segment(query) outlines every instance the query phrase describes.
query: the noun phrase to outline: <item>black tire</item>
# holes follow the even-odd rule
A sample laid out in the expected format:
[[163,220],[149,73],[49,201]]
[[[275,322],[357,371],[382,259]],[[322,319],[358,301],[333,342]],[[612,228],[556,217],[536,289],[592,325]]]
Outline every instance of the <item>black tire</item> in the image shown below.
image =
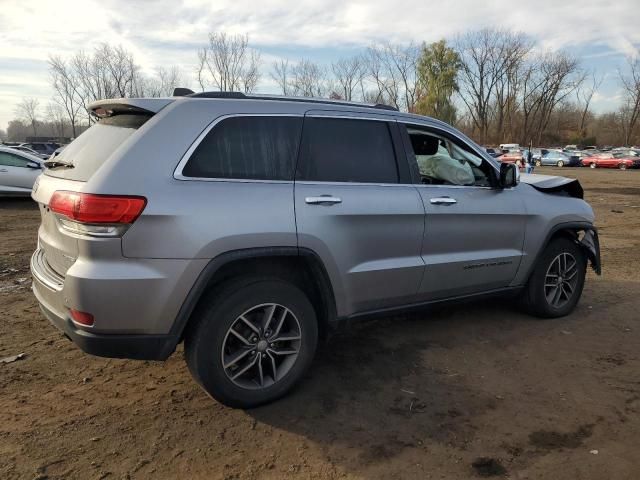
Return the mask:
[[564,161],[560,160],[557,163],[557,167],[561,168],[564,167]]
[[590,168],[594,169],[597,168],[597,164],[594,162],[593,162],[589,164]]
[[[237,279],[226,283],[203,302],[203,306],[199,307],[185,336],[185,359],[192,376],[210,396],[229,407],[238,408],[251,408],[273,401],[287,393],[303,376],[313,360],[318,340],[318,326],[315,311],[307,297],[302,291],[292,284],[276,278],[252,277]],[[300,327],[300,337],[297,356],[283,377],[268,386],[251,388],[244,388],[236,384],[227,374],[223,365],[223,346],[231,328],[241,315],[256,306],[272,303],[285,307],[295,316]]]
[[[522,305],[525,311],[540,318],[555,318],[565,316],[572,312],[579,300],[584,286],[586,272],[587,260],[583,251],[572,239],[561,237],[551,241],[539,258],[530,277],[522,295]],[[546,293],[551,291],[547,286],[547,274],[551,272],[552,262],[563,253],[569,254],[576,262],[576,281],[573,287],[571,295],[563,304],[554,306]],[[566,287],[567,292],[569,287]]]
[[619,169],[622,170],[626,170],[627,168],[626,164],[622,163],[621,162],[618,166]]
[[542,164],[540,160],[536,160],[535,162],[535,166],[540,167]]

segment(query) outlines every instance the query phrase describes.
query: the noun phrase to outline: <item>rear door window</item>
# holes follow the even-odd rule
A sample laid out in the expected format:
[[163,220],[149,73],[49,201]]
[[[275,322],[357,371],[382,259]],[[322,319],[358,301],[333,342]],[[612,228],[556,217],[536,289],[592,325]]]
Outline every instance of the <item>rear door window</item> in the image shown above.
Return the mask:
[[182,170],[182,176],[194,178],[272,180],[292,180],[302,124],[302,118],[290,116],[238,116],[224,119],[215,125],[198,145]]
[[116,149],[140,128],[152,116],[144,114],[121,114],[110,117],[103,118],[83,133],[70,144],[56,157],[56,161],[73,164],[73,168],[58,167],[44,170],[46,175],[73,180],[87,181]]
[[304,126],[297,180],[332,182],[375,183],[398,183],[399,177],[396,158],[388,125],[385,121],[337,118],[306,117]]

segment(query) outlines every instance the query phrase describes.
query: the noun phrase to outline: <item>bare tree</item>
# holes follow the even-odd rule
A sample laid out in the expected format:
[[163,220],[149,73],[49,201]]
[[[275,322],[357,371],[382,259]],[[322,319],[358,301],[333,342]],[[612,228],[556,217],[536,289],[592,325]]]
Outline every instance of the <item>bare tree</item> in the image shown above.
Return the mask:
[[582,139],[586,136],[586,121],[588,114],[590,105],[594,95],[600,87],[604,79],[603,75],[598,76],[594,70],[590,75],[590,82],[588,83],[583,81],[576,90],[576,94],[578,102],[582,106],[579,126],[578,130]]
[[260,79],[260,53],[249,48],[248,35],[228,35],[224,33],[210,33],[209,38],[209,44],[198,51],[198,64],[197,75],[200,86],[204,90],[206,85],[212,84],[221,91],[241,91],[249,93],[254,91]]
[[526,57],[531,50],[532,44],[520,32],[515,34],[505,35],[502,50],[506,60],[503,73],[497,78],[495,93],[495,111],[496,133],[499,140],[514,138],[514,120],[518,107],[518,95],[521,84],[521,79],[519,75]]
[[544,80],[540,83],[541,87],[538,92],[539,98],[539,112],[537,120],[536,137],[537,142],[540,143],[542,135],[548,124],[554,109],[562,102],[573,92],[577,89],[584,77],[574,78],[575,74],[579,73],[579,63],[577,59],[563,52],[545,54],[540,64],[539,76]]
[[[488,135],[489,123],[493,112],[492,105],[499,82],[506,81],[506,74],[509,69],[513,70],[527,48],[521,34],[514,34],[504,30],[486,28],[457,38],[457,47],[461,60],[460,90],[462,99],[477,130],[482,143],[486,143]],[[504,92],[501,108],[506,104],[507,92]]]
[[84,103],[83,98],[79,90],[80,84],[76,74],[70,66],[60,56],[52,56],[48,59],[53,87],[56,93],[53,100],[60,105],[64,110],[71,126],[73,138],[77,136],[76,128],[79,122],[81,112],[84,107]]
[[361,56],[355,56],[348,58],[342,58],[333,63],[331,67],[333,73],[340,90],[339,94],[342,99],[349,101],[353,100],[358,87],[362,85],[363,80],[366,74],[365,64]]
[[35,98],[23,98],[21,102],[16,106],[15,112],[17,116],[31,126],[34,136],[37,136],[37,127],[39,114],[38,109],[39,105],[39,101]]
[[172,95],[174,89],[179,86],[184,86],[184,84],[180,71],[177,66],[173,66],[167,69],[162,67],[158,68],[154,77],[148,78],[143,78],[139,79],[141,96],[148,97],[163,97]]
[[284,95],[290,95],[290,88],[289,84],[290,80],[290,74],[289,61],[284,59],[279,60],[274,62],[270,73],[270,77],[276,82],[283,96]]
[[640,57],[634,58],[628,58],[627,62],[628,66],[628,73],[626,76],[623,72],[619,72],[620,81],[625,93],[625,105],[621,108],[620,115],[625,134],[624,145],[630,145],[632,136],[636,125],[640,116]]
[[325,95],[327,91],[326,84],[326,71],[319,65],[306,59],[302,59],[291,68],[291,79],[289,83],[291,94],[298,96],[309,97],[321,97]]
[[60,138],[64,137],[65,129],[67,124],[65,112],[62,106],[57,103],[53,102],[48,102],[46,109],[46,117],[49,123],[53,125],[56,132],[56,136]]
[[417,70],[420,48],[413,44],[404,46],[387,43],[368,47],[367,54],[368,74],[375,84],[381,101],[385,96],[395,107],[408,111],[414,111],[419,91],[417,79]]

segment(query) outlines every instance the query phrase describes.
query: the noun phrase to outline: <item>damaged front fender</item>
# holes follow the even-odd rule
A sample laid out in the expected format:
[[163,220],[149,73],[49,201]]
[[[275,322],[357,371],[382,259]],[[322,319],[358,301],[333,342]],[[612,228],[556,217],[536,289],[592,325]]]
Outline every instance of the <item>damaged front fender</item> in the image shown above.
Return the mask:
[[596,274],[601,275],[601,265],[600,250],[599,239],[597,230],[594,226],[592,229],[587,229],[578,243],[585,251],[593,269]]

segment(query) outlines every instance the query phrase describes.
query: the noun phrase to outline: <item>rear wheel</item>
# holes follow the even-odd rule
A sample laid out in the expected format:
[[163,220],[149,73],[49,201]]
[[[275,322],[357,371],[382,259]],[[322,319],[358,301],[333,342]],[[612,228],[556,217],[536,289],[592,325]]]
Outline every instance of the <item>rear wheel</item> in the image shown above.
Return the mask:
[[563,160],[559,160],[557,163],[557,167],[563,168],[562,167],[564,166],[564,162]]
[[293,284],[277,279],[245,278],[227,284],[199,310],[193,327],[188,331],[185,341],[185,356],[189,369],[196,380],[213,398],[230,407],[251,408],[274,400],[285,394],[300,380],[311,363],[317,346],[318,330],[315,312],[306,295]]
[[620,163],[618,166],[619,169],[622,170],[626,170],[627,167],[625,163]]
[[590,168],[594,169],[598,167],[597,166],[595,162],[593,162],[589,164]]
[[574,241],[567,238],[561,237],[552,241],[541,255],[531,275],[523,293],[523,305],[526,311],[536,316],[544,318],[553,318],[568,315],[575,307],[581,295],[584,284],[586,272],[586,259],[583,251]]
[[539,167],[542,165],[540,160],[536,160],[535,163],[536,166]]

